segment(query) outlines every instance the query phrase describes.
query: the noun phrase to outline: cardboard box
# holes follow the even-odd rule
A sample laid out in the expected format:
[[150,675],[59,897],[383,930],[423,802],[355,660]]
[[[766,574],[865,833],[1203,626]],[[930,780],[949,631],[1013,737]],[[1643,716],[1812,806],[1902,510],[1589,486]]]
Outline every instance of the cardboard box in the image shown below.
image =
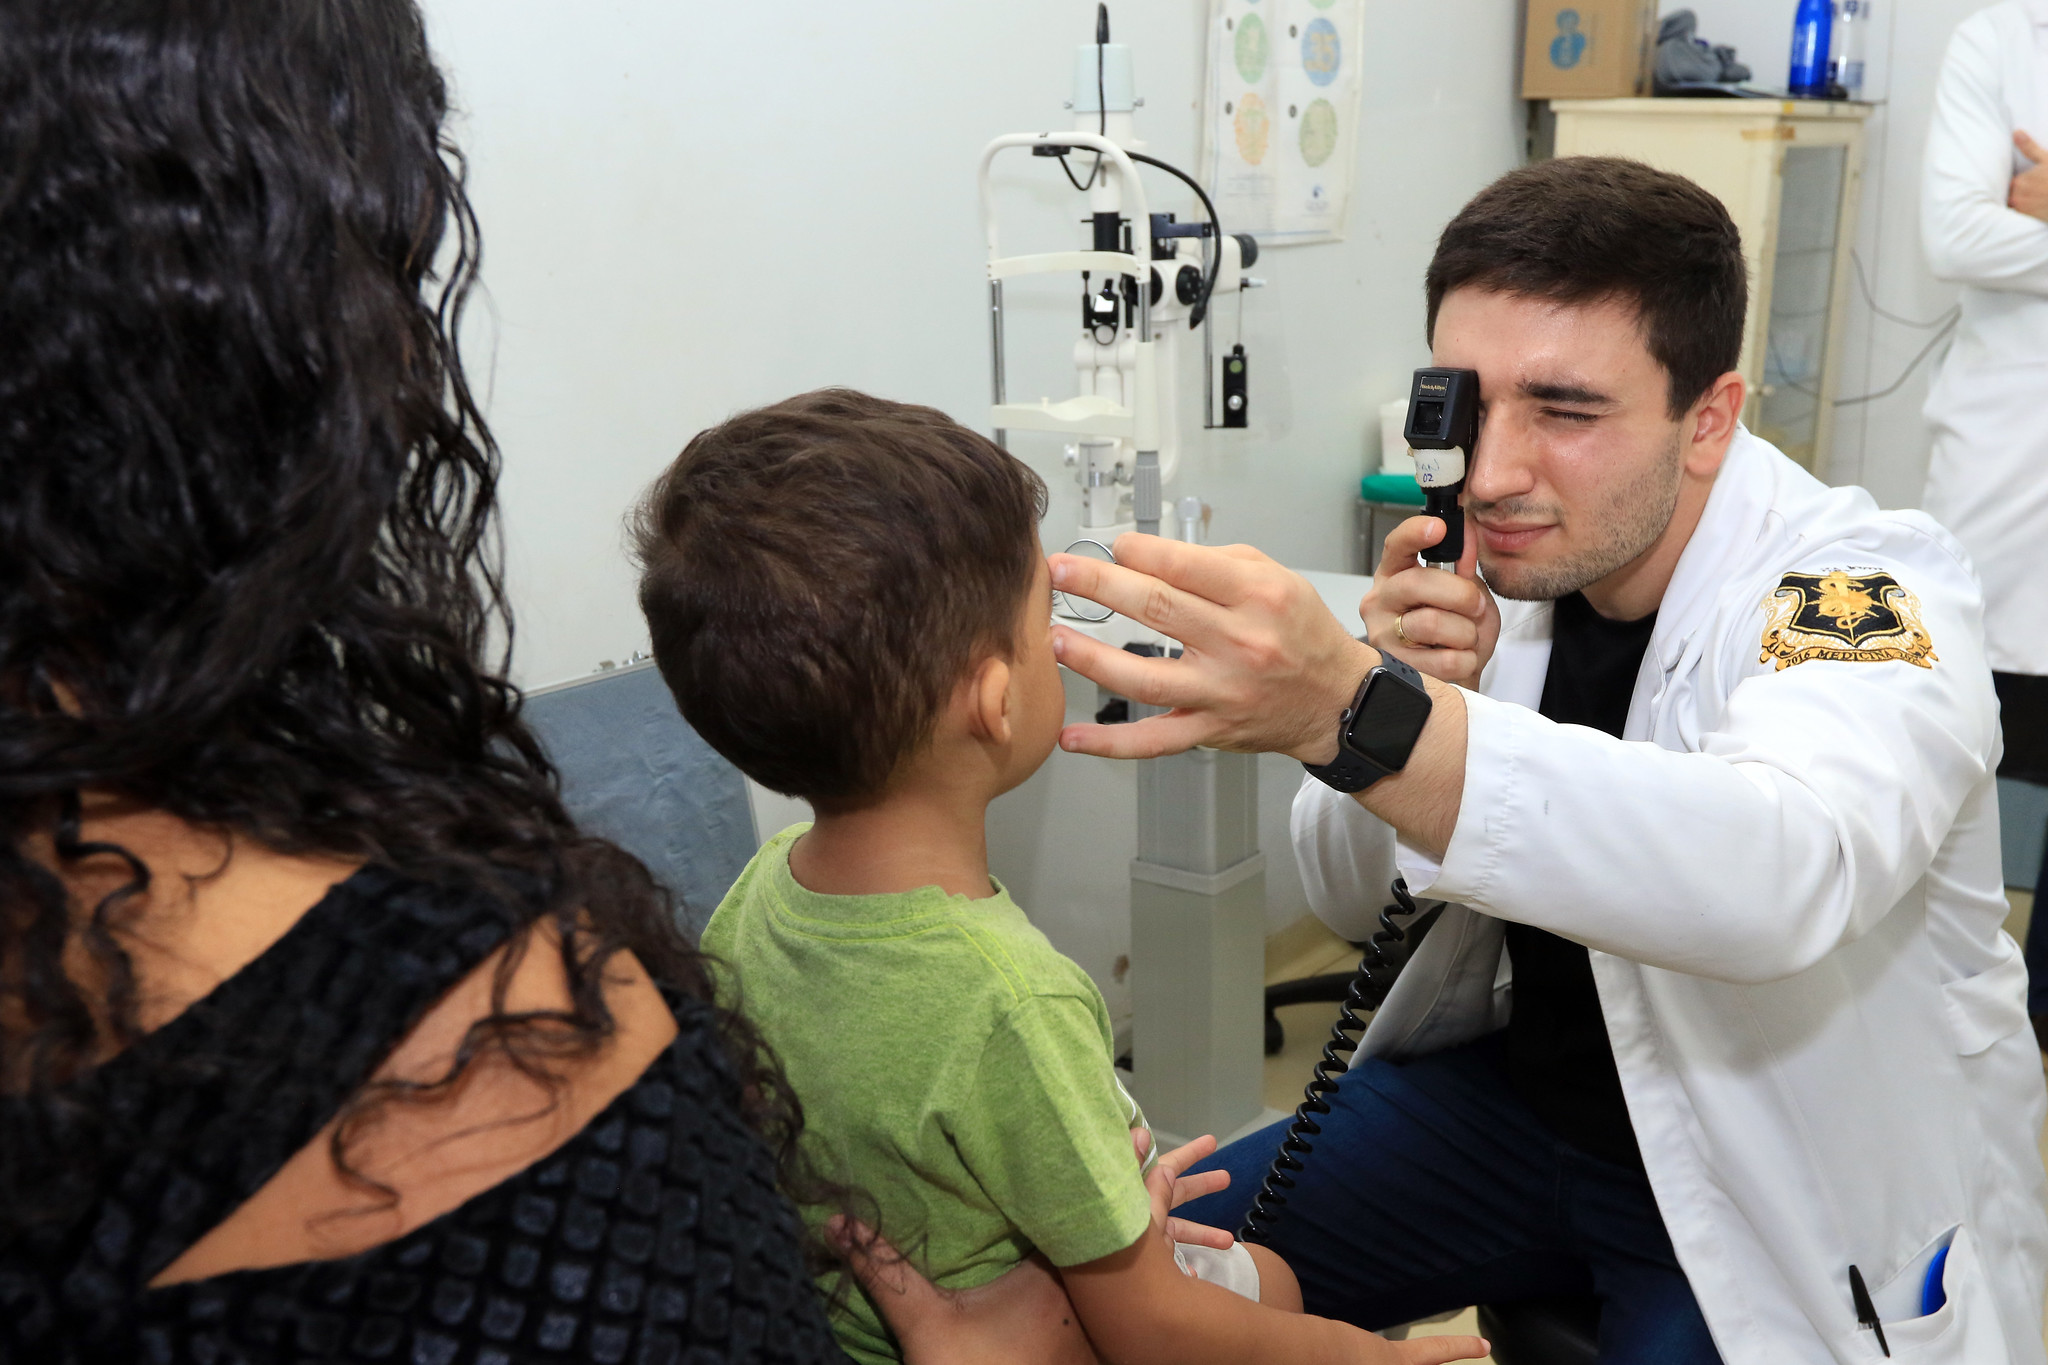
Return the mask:
[[1652,94],[1658,0],[1527,0],[1521,96],[1527,99],[1627,97]]

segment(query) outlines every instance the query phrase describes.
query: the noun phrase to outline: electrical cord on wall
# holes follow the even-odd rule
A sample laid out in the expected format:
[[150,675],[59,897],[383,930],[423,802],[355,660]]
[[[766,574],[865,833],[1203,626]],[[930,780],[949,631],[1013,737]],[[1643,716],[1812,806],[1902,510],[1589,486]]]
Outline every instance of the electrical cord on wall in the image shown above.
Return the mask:
[[1844,407],[1871,402],[1888,396],[1900,389],[1928,356],[1939,346],[1953,335],[1955,324],[1953,320],[1931,338],[1907,365],[1895,381],[1883,389],[1851,398],[1834,400],[1834,407]]
[[1923,330],[1948,326],[1960,316],[1960,305],[1953,305],[1934,320],[1926,321],[1917,321],[1887,310],[1877,303],[1859,254],[1852,248],[1850,254],[1860,291],[1868,305],[1875,314],[1913,329]]
[[1917,330],[1935,329],[1935,334],[1908,363],[1897,379],[1883,389],[1855,397],[1834,400],[1834,406],[1838,408],[1868,403],[1887,397],[1899,390],[1919,367],[1943,342],[1951,337],[1961,318],[1961,305],[1955,305],[1933,321],[1918,321],[1889,311],[1878,304],[1868,281],[1860,255],[1852,249],[1851,257],[1860,291],[1873,313],[1895,323]]

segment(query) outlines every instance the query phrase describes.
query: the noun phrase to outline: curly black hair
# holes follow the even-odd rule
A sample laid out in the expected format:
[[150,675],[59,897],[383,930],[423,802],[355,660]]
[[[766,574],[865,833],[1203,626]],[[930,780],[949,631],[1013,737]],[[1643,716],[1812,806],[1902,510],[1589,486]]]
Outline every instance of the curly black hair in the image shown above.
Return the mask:
[[[127,889],[79,911],[35,844],[72,860],[107,850],[78,842],[79,794],[104,791],[274,849],[367,859],[437,883],[490,887],[517,934],[552,916],[562,929],[574,1008],[541,1020],[497,1015],[477,1025],[461,1055],[496,1046],[529,1064],[598,1046],[613,1028],[599,977],[610,954],[630,949],[658,980],[708,1000],[705,965],[676,927],[668,897],[635,859],[576,828],[504,674],[512,636],[493,521],[499,455],[465,378],[456,340],[479,258],[461,157],[444,132],[449,102],[413,0],[0,0],[0,1090],[31,1097],[59,1086],[136,1034],[134,982],[121,934],[148,876],[137,859]],[[753,1124],[790,1162],[801,1114],[743,1019],[723,1019]],[[64,1186],[0,1149],[0,1238],[51,1208]],[[108,985],[96,1000],[66,967],[83,949]]]

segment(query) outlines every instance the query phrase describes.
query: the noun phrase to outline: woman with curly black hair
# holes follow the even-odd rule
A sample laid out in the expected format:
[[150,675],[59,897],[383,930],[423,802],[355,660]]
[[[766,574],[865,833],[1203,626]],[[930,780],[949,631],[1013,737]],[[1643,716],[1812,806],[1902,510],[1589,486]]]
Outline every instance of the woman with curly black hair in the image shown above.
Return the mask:
[[492,537],[497,456],[454,344],[478,253],[457,155],[442,134],[448,100],[411,0],[5,0],[0,3],[0,1360],[837,1360],[788,1200],[798,1111],[742,1019],[715,1006],[700,959],[675,930],[667,899],[638,862],[576,829],[489,646],[511,638]]

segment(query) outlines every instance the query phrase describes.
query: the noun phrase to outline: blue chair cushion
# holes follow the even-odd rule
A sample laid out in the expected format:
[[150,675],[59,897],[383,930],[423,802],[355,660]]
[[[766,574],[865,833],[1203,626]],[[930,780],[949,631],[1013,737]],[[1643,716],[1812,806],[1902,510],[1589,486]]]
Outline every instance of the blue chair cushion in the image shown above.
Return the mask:
[[525,715],[560,774],[565,802],[583,829],[614,841],[642,860],[675,897],[680,925],[693,941],[758,846],[743,776],[705,743],[680,715],[656,668],[650,663],[613,670],[528,695]]

